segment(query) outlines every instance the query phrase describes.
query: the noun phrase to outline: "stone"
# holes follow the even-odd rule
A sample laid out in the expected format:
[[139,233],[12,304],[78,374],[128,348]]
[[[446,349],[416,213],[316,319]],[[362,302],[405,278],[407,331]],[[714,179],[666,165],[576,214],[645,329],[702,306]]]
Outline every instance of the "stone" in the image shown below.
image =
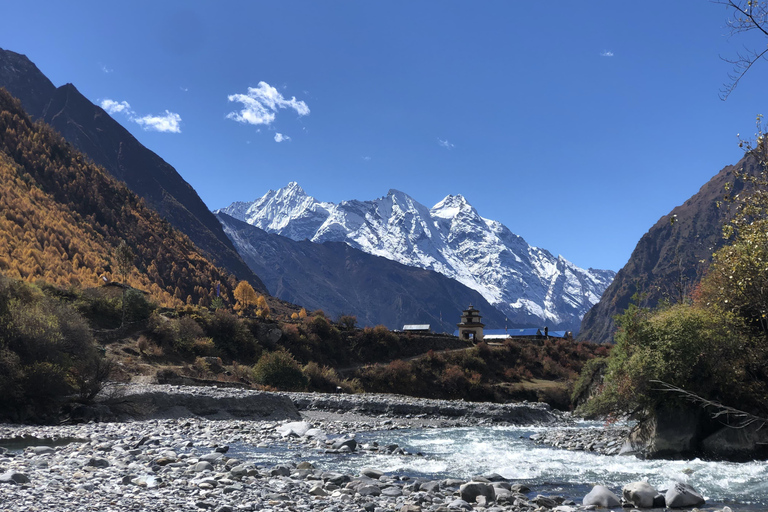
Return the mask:
[[302,461],[297,465],[297,469],[302,470],[311,470],[315,469],[315,466],[311,463],[307,461]]
[[413,504],[406,504],[401,507],[399,512],[422,512],[422,510],[421,506]]
[[374,485],[363,485],[357,489],[357,493],[358,493],[362,496],[378,496],[382,494],[381,490],[378,486]]
[[291,470],[289,467],[280,465],[282,466],[276,466],[270,471],[270,475],[273,476],[290,476],[291,472]]
[[32,452],[36,455],[43,455],[53,453],[55,452],[55,449],[49,446],[34,446],[36,447],[32,447]]
[[110,464],[108,460],[102,458],[92,457],[86,464],[86,466],[100,468],[106,468],[110,466]]
[[695,455],[698,449],[698,444],[700,440],[698,436],[702,413],[700,408],[690,405],[675,405],[663,403],[655,408],[653,416],[640,427],[632,431],[629,439],[630,445],[621,448],[625,454],[634,453],[641,453],[650,458],[677,458]]
[[428,482],[422,482],[419,487],[419,490],[427,492],[432,493],[439,491],[440,487],[440,481],[430,481]]
[[335,450],[339,450],[347,446],[350,451],[354,451],[357,447],[357,443],[355,439],[351,437],[345,437],[347,438],[342,438],[335,440],[332,444],[332,448]]
[[7,483],[20,484],[29,483],[30,479],[25,475],[21,473],[12,471],[8,471],[0,475],[0,483]]
[[311,487],[309,491],[309,494],[315,496],[328,496],[328,493],[320,485],[316,485],[312,487]]
[[472,510],[472,506],[467,502],[461,499],[455,499],[448,504],[448,509],[453,509]]
[[594,505],[603,508],[621,507],[621,502],[618,496],[605,486],[601,485],[595,485],[591,491],[583,498],[583,505],[586,506]]
[[720,459],[743,462],[744,461],[768,459],[768,430],[759,421],[741,428],[724,427],[702,440],[703,453],[709,458]]
[[281,434],[282,437],[300,437],[304,436],[308,432],[311,427],[309,423],[302,421],[298,422],[292,422],[286,423],[277,427],[276,431]]
[[384,496],[391,497],[398,497],[403,495],[403,490],[399,487],[394,486],[390,487],[387,487],[381,490],[381,494]]
[[216,452],[215,451],[210,453],[206,454],[201,457],[200,458],[201,461],[206,461],[212,463],[214,463],[222,459],[223,455],[222,453]]
[[553,497],[540,495],[538,495],[530,501],[541,507],[549,508],[551,509],[559,505],[558,500]]
[[373,479],[376,480],[380,479],[384,474],[383,471],[373,469],[369,468],[364,468],[360,471],[362,475],[363,475]]
[[490,502],[495,500],[495,491],[493,486],[483,482],[473,482],[475,481],[462,484],[459,489],[459,494],[461,499],[469,503],[475,502],[478,496],[483,496]]
[[654,498],[658,493],[651,485],[644,481],[628,483],[622,490],[623,498],[634,506],[640,508],[653,508]]
[[213,466],[210,462],[206,461],[201,461],[197,463],[196,463],[193,469],[194,472],[213,471],[214,467]]
[[666,506],[670,508],[684,508],[697,507],[703,505],[705,502],[704,498],[694,488],[688,484],[678,482],[671,486],[667,491],[665,496]]

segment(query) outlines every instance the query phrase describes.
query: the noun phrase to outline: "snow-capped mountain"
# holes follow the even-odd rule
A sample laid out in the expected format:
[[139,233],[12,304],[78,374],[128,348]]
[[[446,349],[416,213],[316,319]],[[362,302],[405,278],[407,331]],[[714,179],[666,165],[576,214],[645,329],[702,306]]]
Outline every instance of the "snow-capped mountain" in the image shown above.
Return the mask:
[[582,317],[598,300],[615,275],[611,270],[581,269],[561,256],[555,257],[546,250],[531,246],[501,223],[483,218],[461,195],[450,195],[430,209],[400,191],[392,190],[384,197],[370,201],[344,201],[338,204],[318,201],[305,193],[297,183],[293,182],[281,189],[269,192],[253,203],[237,202],[219,211],[269,232],[285,236],[297,241],[307,239],[314,242],[341,241],[363,251],[411,266],[433,270],[452,278],[479,292],[495,307],[507,315],[510,322],[577,331]]

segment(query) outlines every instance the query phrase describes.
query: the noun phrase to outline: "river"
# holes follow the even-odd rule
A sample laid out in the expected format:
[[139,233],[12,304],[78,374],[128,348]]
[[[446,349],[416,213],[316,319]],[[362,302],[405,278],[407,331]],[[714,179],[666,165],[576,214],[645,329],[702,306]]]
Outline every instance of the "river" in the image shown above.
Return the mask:
[[[392,430],[361,433],[356,436],[359,443],[377,442],[381,445],[396,444],[411,452],[421,452],[424,456],[401,456],[362,452],[350,455],[342,455],[285,451],[281,456],[286,460],[309,460],[320,468],[354,474],[364,467],[375,468],[389,473],[433,480],[450,477],[468,479],[474,476],[494,472],[529,486],[534,494],[561,495],[580,503],[593,484],[605,484],[619,495],[623,484],[645,479],[658,490],[666,489],[670,482],[679,481],[688,482],[707,499],[706,511],[728,504],[735,511],[768,511],[768,462],[729,463],[704,461],[699,459],[675,461],[661,460],[641,460],[633,456],[606,456],[580,451],[568,451],[534,444],[528,437],[545,427],[473,427],[466,428]],[[254,460],[274,461],[274,451],[240,447],[245,456]],[[596,428],[595,424],[582,424],[580,428]]]

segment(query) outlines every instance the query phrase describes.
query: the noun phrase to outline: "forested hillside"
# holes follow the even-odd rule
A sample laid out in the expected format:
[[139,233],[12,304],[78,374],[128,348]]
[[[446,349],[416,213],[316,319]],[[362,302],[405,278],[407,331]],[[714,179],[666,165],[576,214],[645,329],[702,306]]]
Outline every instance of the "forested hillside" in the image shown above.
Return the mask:
[[223,297],[229,297],[235,284],[234,278],[205,258],[191,241],[145,205],[142,199],[75,150],[50,128],[41,123],[33,123],[15,99],[0,88],[0,272],[11,277],[32,281],[39,279],[61,286],[94,286],[104,278],[111,280],[117,274],[113,266],[114,250],[123,239],[135,254],[134,267],[128,276],[128,283],[150,293],[155,300],[165,304],[196,303],[209,304],[219,283]]

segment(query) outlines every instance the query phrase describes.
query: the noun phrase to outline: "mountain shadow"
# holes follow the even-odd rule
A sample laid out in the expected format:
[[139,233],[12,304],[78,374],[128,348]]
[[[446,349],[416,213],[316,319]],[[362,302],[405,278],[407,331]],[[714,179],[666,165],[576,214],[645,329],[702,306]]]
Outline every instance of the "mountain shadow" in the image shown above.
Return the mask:
[[[371,255],[341,242],[314,243],[307,240],[295,241],[283,236],[272,234],[220,212],[216,214],[224,229],[251,268],[262,277],[270,293],[283,300],[303,305],[309,309],[321,309],[332,318],[344,314],[355,315],[361,325],[382,325],[399,329],[406,324],[430,324],[433,331],[453,333],[463,311],[470,303],[479,309],[488,328],[505,328],[505,316],[493,307],[477,292],[456,281],[433,271],[407,266],[382,257]],[[509,327],[530,327],[510,324]]]

